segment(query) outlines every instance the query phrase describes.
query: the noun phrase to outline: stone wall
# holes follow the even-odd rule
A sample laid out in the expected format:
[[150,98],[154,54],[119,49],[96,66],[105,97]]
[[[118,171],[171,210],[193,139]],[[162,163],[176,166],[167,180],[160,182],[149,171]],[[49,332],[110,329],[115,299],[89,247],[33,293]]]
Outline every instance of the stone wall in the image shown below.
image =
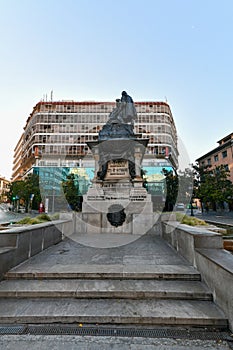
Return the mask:
[[18,227],[13,228],[0,231],[0,279],[2,279],[4,273],[15,266],[35,255],[39,253],[45,249],[51,246],[60,242],[63,238],[64,233],[73,233],[73,222],[71,221],[57,220],[57,221],[28,226]]
[[214,302],[223,310],[229,321],[229,326],[232,331],[233,329],[233,299],[232,295],[233,285],[233,255],[229,252],[223,249],[223,240],[221,235],[204,228],[187,226],[174,221],[167,221],[170,217],[162,217],[162,228],[161,233],[162,237],[193,265],[200,273],[204,282],[207,284],[213,295]]

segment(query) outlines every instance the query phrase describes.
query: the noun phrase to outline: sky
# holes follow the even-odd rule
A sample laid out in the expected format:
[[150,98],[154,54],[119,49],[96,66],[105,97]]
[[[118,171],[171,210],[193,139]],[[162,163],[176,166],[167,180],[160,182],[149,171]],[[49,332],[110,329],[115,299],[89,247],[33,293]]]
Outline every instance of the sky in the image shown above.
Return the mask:
[[217,146],[217,141],[233,131],[231,104],[233,92],[233,47],[232,43],[233,25],[233,0],[66,0],[0,0],[0,93],[1,113],[0,136],[0,174],[10,179],[12,171],[14,149],[22,133],[27,119],[36,103],[45,98],[49,99],[53,90],[53,100],[72,100],[79,101],[88,100],[113,101],[120,96],[122,90],[126,90],[136,101],[167,101],[171,107],[179,138],[192,164],[199,157]]

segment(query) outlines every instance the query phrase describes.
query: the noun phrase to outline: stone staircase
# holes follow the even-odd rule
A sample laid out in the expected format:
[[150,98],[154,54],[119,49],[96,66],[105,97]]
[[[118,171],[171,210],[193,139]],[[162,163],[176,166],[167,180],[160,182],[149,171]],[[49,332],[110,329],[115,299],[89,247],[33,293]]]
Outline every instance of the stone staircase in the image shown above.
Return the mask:
[[174,250],[159,238],[144,238],[122,248],[100,249],[85,247],[68,239],[55,246],[48,249],[6,273],[5,278],[0,284],[0,324],[70,323],[131,325],[177,326],[227,328],[228,324],[226,317],[213,301],[212,296],[207,287],[201,280],[200,274],[182,258],[178,256]]

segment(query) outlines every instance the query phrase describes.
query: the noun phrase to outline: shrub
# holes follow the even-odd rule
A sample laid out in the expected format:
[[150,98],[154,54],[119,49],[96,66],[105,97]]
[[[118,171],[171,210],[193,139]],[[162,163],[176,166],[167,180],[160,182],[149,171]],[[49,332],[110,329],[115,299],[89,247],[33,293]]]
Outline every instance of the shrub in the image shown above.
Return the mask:
[[50,217],[46,214],[41,214],[33,218],[29,217],[26,217],[17,222],[18,224],[27,225],[31,225],[47,222],[47,221],[51,221]]
[[54,214],[49,218],[52,220],[58,220],[59,219],[59,215],[60,214],[56,213]]
[[39,224],[46,221],[42,221],[37,218],[31,218],[31,220],[30,224],[32,225],[37,224]]
[[17,224],[30,224],[31,220],[31,217],[26,217],[17,222]]
[[44,213],[39,215],[36,217],[36,218],[41,221],[51,221],[50,217],[46,214]]
[[209,225],[203,220],[199,219],[195,217],[190,216],[180,213],[176,213],[176,218],[180,223],[192,226],[204,226]]

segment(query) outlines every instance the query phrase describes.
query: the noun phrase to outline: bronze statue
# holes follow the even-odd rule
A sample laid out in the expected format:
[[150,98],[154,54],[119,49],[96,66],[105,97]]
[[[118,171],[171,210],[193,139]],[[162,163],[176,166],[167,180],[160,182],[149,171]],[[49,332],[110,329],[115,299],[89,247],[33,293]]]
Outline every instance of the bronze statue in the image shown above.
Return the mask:
[[118,123],[124,123],[123,117],[122,110],[121,100],[120,99],[116,99],[116,109],[115,107],[111,113],[110,112],[109,118],[107,122],[107,124]]
[[136,110],[132,97],[128,95],[126,91],[123,91],[122,93],[121,102],[122,106],[123,118],[124,122],[129,122],[133,124],[137,117],[137,113]]
[[[116,106],[110,114],[107,122],[99,133],[98,137],[98,141],[101,142],[99,146],[99,152],[100,156],[99,165],[99,170],[97,174],[99,179],[104,180],[107,171],[107,167],[108,161],[116,159],[123,159],[128,160],[129,166],[129,172],[132,180],[135,176],[135,169],[133,149],[134,141],[136,137],[133,130],[134,126],[134,122],[137,117],[136,109],[132,97],[127,94],[125,90],[122,93],[121,99],[116,99]],[[119,140],[120,142],[115,143],[111,142],[113,140]],[[133,142],[128,142],[131,140]]]
[[107,124],[129,124],[134,125],[134,121],[136,120],[137,116],[137,114],[132,97],[127,94],[125,90],[124,92],[123,90],[121,99],[116,99],[116,106],[110,114],[108,119]]

